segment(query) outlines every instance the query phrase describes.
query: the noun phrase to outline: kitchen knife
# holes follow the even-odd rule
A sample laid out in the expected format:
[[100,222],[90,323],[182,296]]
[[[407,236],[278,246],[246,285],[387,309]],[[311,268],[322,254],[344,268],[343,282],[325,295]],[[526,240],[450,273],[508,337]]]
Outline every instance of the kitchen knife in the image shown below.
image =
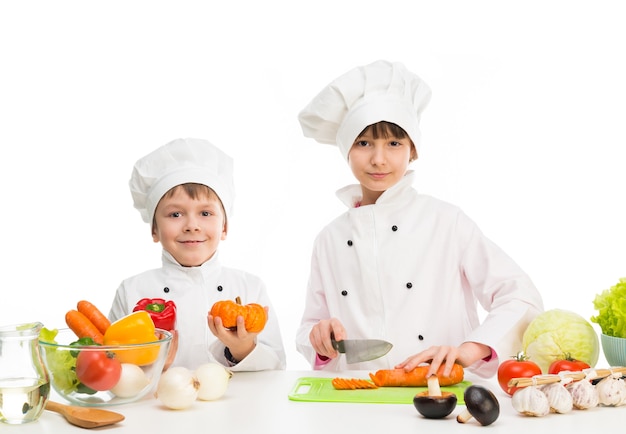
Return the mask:
[[347,363],[355,363],[373,360],[383,356],[389,352],[393,345],[387,341],[374,339],[350,339],[339,341],[337,341],[331,336],[331,341],[334,348],[340,353],[345,353]]

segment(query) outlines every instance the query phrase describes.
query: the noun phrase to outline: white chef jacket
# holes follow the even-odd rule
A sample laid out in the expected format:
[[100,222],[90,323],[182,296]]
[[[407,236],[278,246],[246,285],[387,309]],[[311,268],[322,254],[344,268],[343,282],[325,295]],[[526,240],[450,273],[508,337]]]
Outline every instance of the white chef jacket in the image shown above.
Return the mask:
[[[328,370],[367,370],[390,369],[407,358],[431,346],[445,345],[458,346],[468,340],[492,347],[492,359],[478,361],[468,369],[483,377],[495,375],[499,363],[498,356],[507,358],[521,351],[521,339],[526,326],[544,308],[541,296],[530,279],[510,257],[483,235],[476,225],[457,207],[429,196],[420,194],[412,187],[414,173],[410,170],[402,180],[382,194],[374,205],[354,207],[361,197],[361,185],[351,185],[338,191],[337,195],[350,209],[328,225],[316,237],[313,249],[305,308],[296,339],[297,350],[315,367],[315,353],[309,339],[311,328],[321,320],[337,317],[345,327],[348,339],[385,339],[394,345],[386,356],[369,362],[347,364],[342,355],[318,368]],[[481,324],[477,302],[487,313]]]
[[[109,315],[109,320],[114,321],[130,313],[141,298],[161,298],[174,301],[177,311],[178,350],[172,366],[184,366],[190,369],[194,369],[206,362],[218,362],[233,371],[252,371],[276,369],[286,369],[286,358],[277,317],[272,306],[264,284],[258,277],[243,271],[220,266],[217,253],[208,261],[198,267],[183,267],[164,249],[162,256],[162,267],[139,274],[123,281],[117,291]],[[221,300],[234,300],[238,295],[241,299],[242,304],[256,303],[269,307],[267,326],[258,334],[256,346],[250,354],[234,366],[224,357],[225,345],[211,333],[207,323],[207,315],[214,303]]]

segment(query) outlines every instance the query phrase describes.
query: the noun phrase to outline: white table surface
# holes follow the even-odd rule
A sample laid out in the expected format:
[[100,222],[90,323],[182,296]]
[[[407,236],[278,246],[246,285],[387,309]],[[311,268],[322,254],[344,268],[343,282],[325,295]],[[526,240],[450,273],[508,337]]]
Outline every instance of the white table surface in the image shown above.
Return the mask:
[[[225,395],[220,400],[207,402],[197,401],[190,409],[174,411],[165,408],[151,396],[137,403],[108,407],[125,415],[125,421],[112,426],[91,431],[119,433],[170,433],[174,434],[213,433],[228,434],[232,433],[279,434],[285,433],[312,434],[337,433],[347,434],[358,433],[394,434],[411,433],[470,433],[488,429],[490,433],[522,434],[556,432],[579,433],[592,433],[611,428],[622,433],[626,417],[626,407],[599,407],[587,410],[573,410],[567,414],[551,414],[540,418],[523,416],[513,410],[510,398],[499,387],[494,379],[486,380],[466,375],[466,380],[488,387],[497,397],[500,403],[500,416],[491,426],[484,427],[474,420],[463,424],[456,422],[456,415],[465,408],[459,405],[448,418],[433,420],[423,418],[411,404],[336,403],[291,401],[288,397],[298,378],[307,376],[332,377],[328,372],[288,371],[234,373]],[[38,434],[43,433],[53,434],[89,431],[71,425],[59,414],[45,411],[38,421],[22,425],[0,425],[0,433]],[[367,378],[367,372],[341,372],[342,377]]]

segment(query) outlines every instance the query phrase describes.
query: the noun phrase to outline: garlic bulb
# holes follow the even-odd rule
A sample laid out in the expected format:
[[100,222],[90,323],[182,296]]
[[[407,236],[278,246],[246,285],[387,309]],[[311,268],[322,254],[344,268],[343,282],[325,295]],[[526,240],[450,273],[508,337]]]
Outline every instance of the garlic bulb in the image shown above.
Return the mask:
[[598,394],[596,389],[589,380],[583,379],[584,380],[575,381],[567,385],[566,388],[571,395],[573,400],[573,406],[577,409],[586,409],[595,407],[599,404]]
[[607,376],[595,385],[598,394],[599,404],[606,406],[618,406],[626,403],[626,382],[622,379],[620,375],[614,375]]
[[516,390],[511,399],[513,408],[518,412],[528,416],[546,416],[550,411],[550,405],[547,396],[536,386],[529,386]]
[[561,382],[548,384],[541,387],[541,391],[545,394],[548,400],[551,412],[563,414],[567,413],[573,409],[573,400],[572,396]]

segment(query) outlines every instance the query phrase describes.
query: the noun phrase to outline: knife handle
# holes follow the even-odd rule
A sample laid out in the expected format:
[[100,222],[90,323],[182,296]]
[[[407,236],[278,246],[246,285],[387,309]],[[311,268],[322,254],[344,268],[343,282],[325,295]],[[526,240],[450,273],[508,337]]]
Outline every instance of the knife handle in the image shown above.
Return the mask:
[[343,341],[336,341],[333,333],[331,333],[331,343],[334,349],[341,353],[345,353],[345,347]]

